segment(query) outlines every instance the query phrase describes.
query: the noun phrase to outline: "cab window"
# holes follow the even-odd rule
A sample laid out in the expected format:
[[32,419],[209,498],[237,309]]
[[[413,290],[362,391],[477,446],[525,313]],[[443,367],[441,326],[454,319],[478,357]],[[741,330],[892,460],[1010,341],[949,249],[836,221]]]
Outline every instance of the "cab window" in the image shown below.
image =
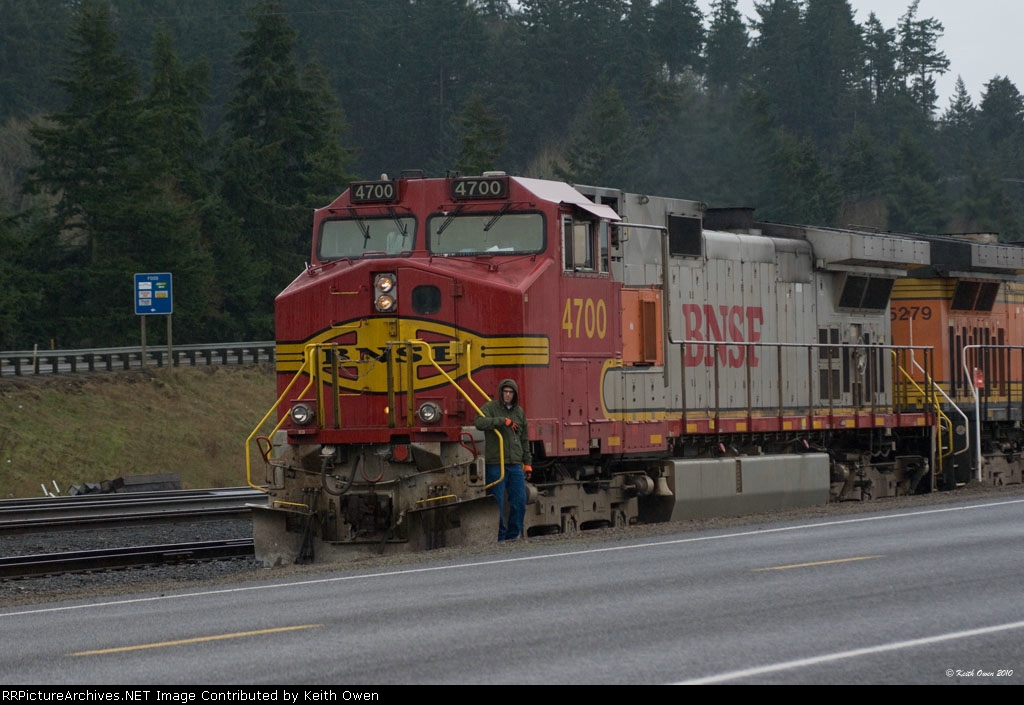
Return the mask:
[[321,260],[356,259],[369,255],[384,256],[408,256],[415,247],[416,229],[416,221],[411,216],[368,218],[343,218],[324,221],[321,226],[318,242],[318,255]]
[[500,211],[495,213],[457,213],[432,215],[428,221],[428,249],[431,254],[449,256],[476,255],[517,255],[541,252],[544,248],[544,219],[541,213],[505,213]]
[[607,223],[576,219],[566,215],[563,219],[563,267],[565,271],[599,272],[606,273],[609,269],[609,235]]

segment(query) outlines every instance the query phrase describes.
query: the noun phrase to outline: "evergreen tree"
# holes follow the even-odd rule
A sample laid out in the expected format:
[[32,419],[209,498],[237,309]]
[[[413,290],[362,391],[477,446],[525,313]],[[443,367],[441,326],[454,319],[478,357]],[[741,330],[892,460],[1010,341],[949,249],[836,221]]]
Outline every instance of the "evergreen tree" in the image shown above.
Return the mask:
[[871,133],[865,126],[858,126],[850,135],[845,138],[839,162],[840,171],[839,182],[845,199],[856,202],[876,197],[884,193],[885,184],[889,179],[884,153]]
[[506,131],[498,118],[479,93],[474,93],[470,97],[458,118],[461,147],[456,167],[462,174],[479,174],[485,171],[498,169],[500,156],[503,151]]
[[[160,176],[156,177],[157,196],[153,201],[163,205],[151,215],[153,232],[160,232],[149,255],[152,262],[164,262],[163,268],[174,274],[177,329],[180,338],[188,340],[213,340],[226,326],[220,282],[210,242],[216,237],[208,213],[217,199],[208,158],[209,148],[203,132],[201,102],[207,97],[208,67],[202,60],[184,66],[173,50],[171,35],[160,31],[154,39],[152,54],[153,74],[150,91],[143,103],[142,121],[144,158]],[[231,256],[231,268],[238,268],[245,252]]]
[[896,30],[885,28],[873,11],[869,16],[863,28],[865,63],[865,80],[868,92],[873,102],[879,106],[887,105],[899,89],[898,52]]
[[646,192],[692,196],[698,193],[697,184],[704,180],[704,174],[698,174],[679,165],[701,163],[697,155],[708,143],[705,133],[707,109],[701,106],[707,103],[698,87],[699,76],[688,72],[674,78],[650,76],[643,86],[643,92],[633,112],[638,143],[645,146],[637,152],[642,165],[638,173],[638,187]]
[[51,316],[47,306],[47,292],[54,286],[60,285],[59,279],[53,277],[50,271],[48,239],[39,236],[40,232],[47,232],[46,226],[41,230],[34,230],[26,216],[10,216],[0,213],[0,285],[0,350],[26,350],[37,344],[46,346],[54,330],[48,326]]
[[827,225],[833,224],[840,200],[839,191],[833,179],[822,167],[813,143],[808,138],[798,139],[778,129],[772,139],[773,150],[769,160],[769,190],[767,204],[762,210],[764,217],[784,222]]
[[[973,147],[979,163],[978,169],[984,169],[992,179],[997,179],[1014,209],[1016,221],[1024,222],[1024,97],[1008,78],[996,76],[986,84],[976,115]],[[1004,228],[1003,233],[1008,234],[1012,228]]]
[[660,61],[656,53],[654,42],[654,9],[651,4],[651,0],[632,0],[628,5],[628,11],[624,19],[621,34],[623,42],[620,52],[621,62],[616,68],[614,81],[625,90],[629,91],[630,100],[635,100],[635,96],[641,92],[636,89],[649,77],[658,74]]
[[771,0],[754,4],[759,17],[753,24],[756,34],[752,50],[752,85],[764,93],[780,124],[794,130],[800,129],[805,121],[806,107],[802,102],[800,76],[803,69],[801,52],[794,50],[802,34],[802,22],[800,6],[797,0]]
[[[151,53],[154,34],[162,31],[175,38],[175,48],[182,61],[192,66],[207,66],[209,71],[204,81],[210,95],[204,105],[203,126],[208,135],[214,133],[221,123],[234,76],[230,61],[241,45],[240,33],[244,29],[247,9],[253,4],[253,0],[128,0],[112,0],[115,4],[114,26],[119,35],[120,44],[138,67],[142,76],[148,81],[155,71],[156,56]],[[308,6],[308,15],[300,12],[299,16],[313,16],[321,23],[324,17],[313,4],[319,0],[301,0],[292,6]]]
[[209,159],[208,148],[202,125],[202,103],[209,98],[208,87],[209,67],[203,60],[185,66],[173,50],[172,37],[168,32],[158,32],[155,36],[152,49],[153,74],[149,93],[143,104],[143,120],[148,130],[145,143],[153,148],[148,158],[159,159],[163,170],[173,176],[189,197],[200,197],[208,191],[206,167]]
[[40,163],[32,169],[24,187],[31,193],[50,193],[56,197],[51,233],[61,277],[76,284],[55,289],[48,304],[57,314],[51,318],[52,337],[67,347],[122,344],[134,338],[133,310],[129,305],[132,274],[158,265],[146,256],[162,233],[146,231],[155,202],[155,175],[144,157],[138,77],[132,63],[116,52],[117,38],[111,28],[109,6],[100,0],[86,0],[79,10],[64,75],[56,80],[69,96],[67,107],[33,128],[33,148]]
[[937,155],[937,161],[948,178],[957,183],[966,172],[968,160],[974,160],[981,156],[977,149],[976,126],[978,111],[966,89],[963,79],[958,77],[955,85],[954,94],[950,99],[949,105],[939,121],[939,134],[941,138]]
[[1021,220],[997,174],[972,165],[966,190],[964,196],[958,204],[957,210],[963,219],[961,229],[968,232],[982,232],[999,234],[1001,241],[1020,241],[1024,235],[1021,224]]
[[958,76],[954,88],[954,93],[950,100],[949,106],[941,119],[942,128],[968,132],[972,128],[977,116],[977,111],[963,81],[962,77]]
[[62,92],[50,79],[54,68],[54,48],[60,46],[73,24],[76,3],[39,0],[0,0],[0,124],[11,117],[24,118],[57,109],[61,102]]
[[313,208],[321,206],[345,187],[348,157],[340,142],[345,118],[325,87],[323,73],[311,65],[302,76],[296,61],[297,37],[278,4],[262,3],[252,11],[252,27],[243,33],[244,45],[235,58],[240,74],[227,110],[226,146],[223,161],[222,193],[254,248],[255,259],[262,267],[258,330],[249,331],[252,335],[265,338],[272,335],[273,297],[302,270],[303,263],[308,257]]
[[1007,78],[998,76],[987,82],[976,117],[976,124],[985,149],[992,153],[1005,155],[1018,152],[1021,138],[1024,133],[1024,97],[1012,82]]
[[518,99],[530,107],[516,125],[535,143],[545,144],[562,140],[572,121],[593,91],[610,84],[618,87],[621,95],[630,95],[643,85],[643,76],[628,75],[633,67],[624,67],[619,63],[626,6],[622,0],[520,0],[520,20],[523,28],[524,78],[515,85],[523,90]]
[[885,229],[888,224],[886,197],[886,184],[891,181],[884,148],[866,125],[861,124],[856,127],[853,132],[844,139],[838,165],[838,182],[842,195],[842,200],[836,219],[836,224],[841,226],[850,225],[881,229]]
[[899,20],[899,44],[900,66],[905,82],[905,88],[913,103],[925,116],[931,116],[936,104],[935,76],[944,74],[949,66],[949,61],[943,52],[937,50],[937,43],[944,30],[942,23],[933,18],[917,19],[919,0],[913,0],[906,12]]
[[565,156],[566,167],[555,167],[558,177],[574,183],[603,185],[610,184],[626,190],[635,188],[635,175],[638,168],[639,147],[629,116],[618,92],[614,87],[608,86],[588,101],[578,120]]
[[496,68],[478,59],[487,55],[483,17],[463,0],[420,0],[414,3],[408,3],[409,25],[403,29],[402,45],[394,47],[404,64],[403,69],[392,78],[408,96],[408,110],[395,111],[393,104],[394,93],[384,93],[385,111],[393,122],[393,132],[382,134],[385,141],[398,141],[390,149],[398,148],[403,167],[408,167],[410,158],[415,159],[414,165],[440,174],[454,163],[458,146],[457,136],[450,129],[455,123],[455,116],[481,71]]
[[738,89],[747,74],[749,63],[749,37],[742,17],[737,8],[737,0],[714,0],[711,4],[711,19],[705,48],[706,76],[709,86],[722,89]]
[[651,31],[653,51],[664,67],[670,81],[678,75],[687,71],[700,72],[702,68],[702,56],[704,41],[703,15],[695,0],[662,0],[653,7]]
[[892,181],[888,188],[887,203],[889,218],[889,229],[898,231],[928,233],[943,232],[947,221],[944,205],[944,196],[931,157],[918,141],[904,132],[892,154]]
[[14,213],[29,206],[22,189],[22,182],[28,169],[34,162],[29,142],[29,132],[31,125],[30,121],[10,117],[0,127],[0,212],[9,212]]
[[863,76],[864,54],[860,29],[854,21],[848,0],[807,0],[804,22],[802,49],[805,70],[800,74],[804,81],[801,105],[807,117],[800,133],[810,136],[827,157],[835,154],[843,135],[848,134],[853,128],[853,118],[856,114],[856,87],[862,84]]
[[134,250],[134,230],[118,216],[129,210],[137,195],[128,192],[131,185],[137,181],[138,163],[135,139],[140,122],[139,83],[136,71],[129,61],[116,52],[117,37],[111,29],[109,6],[101,0],[87,0],[82,6],[74,32],[66,75],[54,80],[69,96],[67,107],[32,129],[33,148],[40,162],[31,172],[25,187],[32,193],[47,191],[59,195],[55,221],[64,232],[65,240],[81,244],[87,249],[87,262],[96,263],[109,256]]

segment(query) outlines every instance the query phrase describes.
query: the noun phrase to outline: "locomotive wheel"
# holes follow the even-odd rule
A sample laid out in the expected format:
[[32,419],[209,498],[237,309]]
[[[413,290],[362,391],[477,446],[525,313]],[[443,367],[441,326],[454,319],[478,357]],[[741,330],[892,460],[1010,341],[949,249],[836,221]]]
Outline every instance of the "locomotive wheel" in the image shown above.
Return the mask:
[[557,525],[552,525],[538,525],[529,527],[525,534],[529,537],[553,535],[557,534],[561,532],[561,527]]

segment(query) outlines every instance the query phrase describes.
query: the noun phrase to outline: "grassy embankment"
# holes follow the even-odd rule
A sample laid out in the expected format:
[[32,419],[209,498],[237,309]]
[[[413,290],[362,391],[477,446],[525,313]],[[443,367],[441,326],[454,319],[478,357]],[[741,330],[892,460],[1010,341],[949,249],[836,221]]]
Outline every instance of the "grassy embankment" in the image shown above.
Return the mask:
[[244,453],[246,439],[275,400],[274,376],[270,365],[243,367],[154,368],[148,370],[0,379],[0,498],[43,496],[42,483],[54,493],[53,481],[64,495],[70,486],[150,473],[177,473],[184,488],[233,487],[246,485]]

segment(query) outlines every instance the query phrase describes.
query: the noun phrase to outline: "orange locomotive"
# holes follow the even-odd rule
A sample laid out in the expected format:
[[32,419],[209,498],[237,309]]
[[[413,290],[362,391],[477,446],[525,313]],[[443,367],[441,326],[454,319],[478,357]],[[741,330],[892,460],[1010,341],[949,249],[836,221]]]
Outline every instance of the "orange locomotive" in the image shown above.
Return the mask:
[[491,173],[431,179],[414,172],[356,184],[315,214],[311,263],[276,299],[278,401],[253,433],[246,448],[249,483],[268,492],[267,503],[254,508],[257,556],[267,565],[302,560],[332,561],[367,551],[401,551],[494,541],[498,514],[483,471],[483,438],[472,422],[502,378],[515,378],[528,419],[533,462],[525,527],[527,535],[715,515],[744,513],[933,490],[940,405],[914,365],[934,378],[932,347],[892,339],[888,296],[898,281],[929,264],[929,244],[921,238],[754,223],[747,211],[713,211],[698,202]]
[[[937,465],[943,469],[935,481],[944,490],[974,479],[993,484],[1019,484],[1022,480],[1020,456],[1022,448],[1021,420],[1024,415],[1024,283],[1024,248],[1014,244],[998,244],[993,236],[976,235],[956,237],[922,237],[930,246],[930,264],[911,273],[910,277],[897,283],[893,291],[890,314],[894,341],[934,348],[934,381],[940,391],[937,400],[949,431]],[[914,369],[914,378],[924,383],[927,378],[920,369]]]

